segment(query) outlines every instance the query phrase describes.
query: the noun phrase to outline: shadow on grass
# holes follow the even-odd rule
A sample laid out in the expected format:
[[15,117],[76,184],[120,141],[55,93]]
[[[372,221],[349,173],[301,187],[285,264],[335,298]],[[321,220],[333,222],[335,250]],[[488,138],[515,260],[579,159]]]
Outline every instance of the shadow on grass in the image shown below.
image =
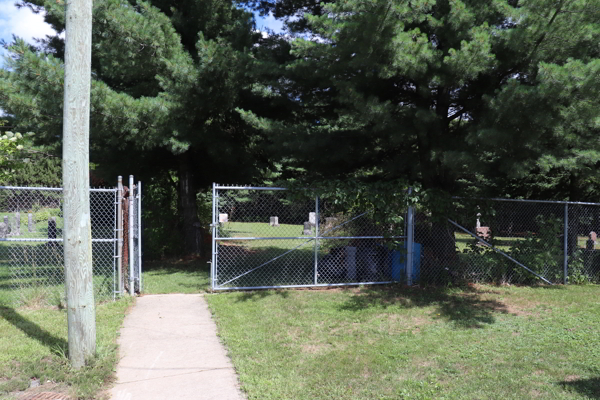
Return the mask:
[[246,291],[242,292],[242,295],[236,298],[236,302],[243,302],[253,300],[257,300],[276,295],[281,297],[285,299],[289,297],[289,290],[254,290],[252,291]]
[[591,399],[600,399],[600,377],[595,377],[595,378],[572,380],[574,381],[564,381],[559,383],[565,387],[570,387],[574,389],[581,394]]
[[196,274],[210,272],[210,265],[208,264],[206,259],[194,258],[192,259],[187,259],[160,261],[152,261],[144,263],[144,272],[151,272],[155,275],[169,275],[179,273],[183,273]]
[[386,308],[393,305],[399,305],[405,308],[436,306],[436,313],[454,323],[457,327],[466,328],[481,328],[485,325],[492,324],[496,321],[494,314],[510,314],[507,305],[500,301],[491,299],[483,299],[480,295],[484,293],[474,288],[468,287],[461,291],[452,291],[442,288],[424,288],[395,286],[364,288],[340,306],[340,310],[349,311],[359,311],[367,308],[376,307]]
[[66,355],[68,350],[68,342],[62,338],[57,337],[48,332],[35,323],[22,316],[12,308],[0,305],[0,316],[8,322],[31,338],[38,341],[43,345],[49,348],[52,352],[64,354]]

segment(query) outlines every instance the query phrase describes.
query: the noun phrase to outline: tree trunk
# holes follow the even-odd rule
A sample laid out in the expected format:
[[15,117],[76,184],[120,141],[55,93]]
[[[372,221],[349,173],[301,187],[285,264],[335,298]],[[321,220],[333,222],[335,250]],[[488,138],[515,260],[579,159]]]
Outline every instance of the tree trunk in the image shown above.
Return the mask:
[[197,233],[199,222],[197,214],[197,207],[196,198],[197,192],[194,178],[194,174],[192,162],[192,156],[189,151],[179,156],[178,183],[179,210],[182,221],[184,240],[184,251],[188,254],[199,254],[201,245],[197,239]]

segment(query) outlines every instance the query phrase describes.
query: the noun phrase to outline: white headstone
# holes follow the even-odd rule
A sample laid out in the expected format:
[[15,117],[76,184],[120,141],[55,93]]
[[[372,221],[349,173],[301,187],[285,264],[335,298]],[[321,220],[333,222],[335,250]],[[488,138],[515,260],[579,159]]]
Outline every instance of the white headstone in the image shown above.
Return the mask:
[[221,213],[223,214],[219,214],[219,223],[224,223],[228,222],[228,214],[226,213]]
[[273,216],[271,217],[270,218],[270,226],[276,227],[279,226],[278,218],[277,216]]
[[316,213],[314,212],[310,212],[309,214],[309,218],[308,222],[312,225],[310,226],[316,226]]
[[481,226],[480,219],[481,213],[478,213],[477,216],[476,224],[476,228],[480,228]]

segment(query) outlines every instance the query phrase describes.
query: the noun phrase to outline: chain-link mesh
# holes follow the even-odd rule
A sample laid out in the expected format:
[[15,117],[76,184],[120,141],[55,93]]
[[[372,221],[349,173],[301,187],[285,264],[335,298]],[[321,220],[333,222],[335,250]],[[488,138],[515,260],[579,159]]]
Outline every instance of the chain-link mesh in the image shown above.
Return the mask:
[[539,201],[516,201],[493,199],[455,199],[452,207],[439,215],[417,207],[414,213],[414,244],[408,247],[406,220],[391,222],[376,220],[372,210],[344,210],[335,201],[305,197],[283,190],[264,190],[216,186],[213,285],[214,289],[371,283],[395,281],[406,282],[408,253],[412,251],[411,281],[425,285],[470,282],[486,282],[531,284],[539,282],[564,283],[600,282],[600,248],[596,233],[600,233],[600,204]]
[[[62,299],[65,293],[64,282],[62,188],[15,188],[5,187],[0,189],[0,273],[2,280],[0,291],[16,291],[23,300],[31,296],[45,297],[52,302]],[[115,289],[115,253],[116,249],[115,228],[115,213],[116,189],[90,189],[90,206],[92,237],[92,254],[95,295],[98,300],[113,298]]]
[[[564,283],[566,267],[568,280],[572,282],[592,281],[597,282],[600,277],[600,258],[596,261],[595,233],[600,227],[600,205],[550,202],[496,200],[485,199],[456,199],[451,213],[437,216],[423,211],[416,213],[415,242],[422,246],[421,259],[421,284],[439,284],[462,281],[530,284],[539,282]],[[568,218],[565,225],[565,214]]]
[[227,189],[217,187],[215,201],[215,254],[213,259],[214,289],[262,287],[301,286],[387,282],[402,279],[402,265],[405,254],[402,250],[390,250],[393,246],[392,241],[396,239],[395,247],[402,247],[404,221],[398,222],[399,226],[377,224],[371,210],[355,210],[349,211],[339,207],[336,202],[283,190]]

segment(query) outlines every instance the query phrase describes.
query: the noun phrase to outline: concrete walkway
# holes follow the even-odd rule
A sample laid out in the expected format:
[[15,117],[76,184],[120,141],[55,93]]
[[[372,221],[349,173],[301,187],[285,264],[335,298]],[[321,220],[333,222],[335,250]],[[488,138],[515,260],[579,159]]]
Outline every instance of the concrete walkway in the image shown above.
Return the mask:
[[126,316],[119,340],[120,350],[120,359],[117,370],[117,382],[110,392],[112,400],[193,399],[206,400],[210,399],[233,400],[243,400],[244,396],[240,392],[237,377],[224,348],[217,337],[215,324],[202,295],[168,294],[170,295],[149,295],[138,298],[131,312]]

